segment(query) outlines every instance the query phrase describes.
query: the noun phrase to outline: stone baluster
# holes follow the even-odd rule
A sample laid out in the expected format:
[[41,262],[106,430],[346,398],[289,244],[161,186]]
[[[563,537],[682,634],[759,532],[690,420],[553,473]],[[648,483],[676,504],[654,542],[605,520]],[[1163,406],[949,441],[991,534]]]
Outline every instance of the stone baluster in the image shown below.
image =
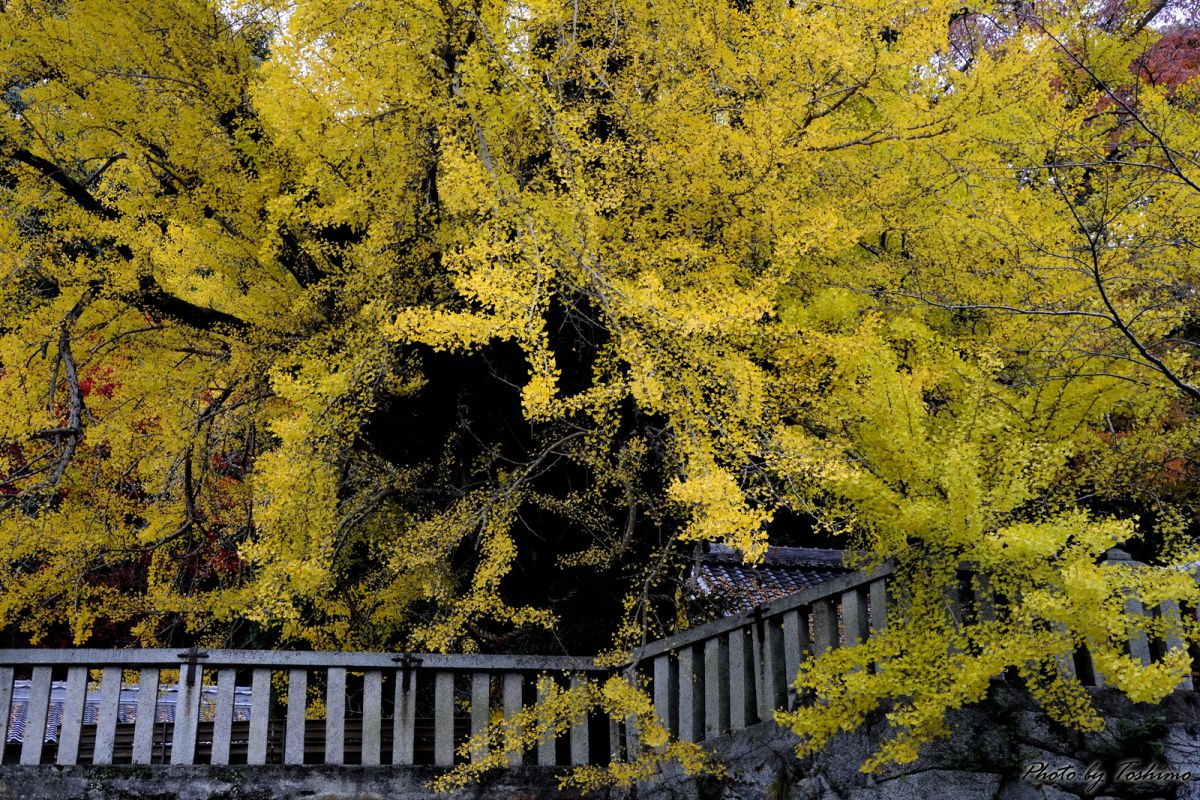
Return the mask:
[[732,730],[742,730],[757,721],[755,686],[754,661],[750,629],[746,627],[740,627],[730,632],[728,638],[729,682],[729,725]]
[[[189,764],[193,762],[195,739],[195,728],[198,718],[199,696],[199,672],[201,668],[197,661],[191,660],[180,667],[180,687],[176,711],[172,756],[172,764]],[[122,668],[109,665],[102,670],[101,689],[97,716],[95,746],[93,757],[93,764],[112,764],[122,679]],[[195,686],[189,685],[194,673]]]
[[[557,762],[557,737],[555,729],[550,728],[540,734],[536,749],[537,765],[542,766],[555,766]],[[539,704],[544,703],[553,695],[555,687],[553,677],[546,675],[540,675],[536,684],[537,700]]]
[[[1152,661],[1148,638],[1144,630],[1133,630],[1128,643],[1130,656],[1145,665],[1149,665]],[[1129,553],[1119,547],[1109,548],[1104,557],[1104,562],[1121,564],[1124,568],[1131,568],[1139,564],[1133,561]],[[1138,598],[1131,596],[1127,596],[1124,603],[1125,614],[1132,616],[1145,616],[1146,610]]]
[[236,670],[225,666],[218,671],[217,701],[214,713],[210,764],[225,765],[229,763],[230,745],[234,705]]
[[[510,720],[520,713],[523,707],[522,690],[522,675],[518,673],[506,673],[503,678],[502,695],[503,715],[506,720]],[[513,749],[507,753],[507,764],[511,767],[521,766],[525,756],[521,749]]]
[[9,721],[11,710],[14,681],[14,669],[8,666],[0,667],[0,762],[3,762],[3,746],[7,741],[9,729]]
[[88,673],[87,667],[78,666],[69,668],[66,690],[61,716],[61,722],[58,737],[58,750],[56,763],[60,765],[73,765],[77,762],[81,730],[87,693]]
[[435,674],[434,691],[434,763],[438,766],[449,766],[453,764],[454,752],[454,676],[452,672],[440,671]]
[[490,675],[485,672],[474,672],[471,676],[470,736],[476,740],[472,747],[471,754],[471,761],[478,761],[484,758],[488,751],[488,746],[485,738],[490,720]]
[[705,680],[702,657],[697,652],[697,647],[689,644],[682,647],[678,652],[678,735],[683,741],[699,742],[704,739],[704,710]]
[[344,762],[345,730],[346,681],[346,668],[331,667],[327,671],[325,735],[325,748],[324,759],[326,764],[339,765]]
[[417,669],[421,664],[421,660],[409,654],[401,654],[391,659],[399,665],[395,678],[392,763],[396,765],[410,765],[414,763],[416,696],[418,681]]
[[783,649],[783,657],[787,688],[788,708],[792,707],[796,701],[796,691],[793,685],[798,675],[801,664],[810,656],[809,647],[808,608],[790,609],[783,614],[782,623]]
[[271,670],[264,668],[258,668],[253,671],[251,691],[251,708],[247,754],[248,765],[265,765],[267,757],[269,720],[271,701]]
[[866,640],[869,630],[867,600],[863,587],[854,587],[842,593],[841,597],[842,611],[842,622],[844,630],[844,642],[847,647],[862,643]]
[[887,623],[887,613],[889,605],[887,578],[879,578],[869,583],[868,592],[870,611],[869,627],[872,632],[885,630]]
[[157,719],[157,705],[160,677],[159,667],[149,667],[140,669],[138,699],[134,729],[132,755],[132,763],[144,765],[149,764],[152,758],[154,729]]
[[[589,730],[586,712],[583,716],[572,721],[569,733],[570,761],[573,766],[581,766],[589,763]],[[585,678],[579,675],[572,675],[570,679],[570,686],[573,691],[581,691],[584,685]]]
[[826,599],[814,601],[812,608],[813,612],[813,651],[815,655],[819,655],[839,645],[839,636],[837,612],[834,602]]
[[[1161,603],[1157,610],[1157,616],[1165,620],[1167,628],[1167,636],[1165,644],[1167,651],[1186,650],[1188,642],[1179,635],[1182,624],[1182,617],[1178,602],[1174,600],[1169,600]],[[1189,673],[1176,688],[1176,691],[1190,691],[1194,689],[1193,677]]]
[[653,694],[655,710],[661,724],[669,731],[673,733],[678,730],[678,710],[677,667],[668,654],[662,654],[653,659]]
[[758,718],[762,721],[769,721],[773,719],[775,710],[787,706],[787,680],[785,668],[783,633],[779,617],[769,617],[758,619],[758,648],[761,653],[760,682]]
[[307,669],[290,669],[289,674],[284,752],[284,764],[304,764],[307,693]]
[[704,642],[704,652],[705,698],[704,702],[705,738],[711,739],[726,733],[730,728],[730,691],[728,643],[723,636],[714,636]]
[[364,673],[363,682],[363,706],[361,752],[361,763],[365,766],[378,766],[381,762],[382,696],[382,672],[378,670],[369,670]]
[[47,666],[35,666],[32,671],[32,675],[23,734],[20,761],[21,765],[36,765],[40,763],[42,750],[44,744],[50,697],[52,669]]

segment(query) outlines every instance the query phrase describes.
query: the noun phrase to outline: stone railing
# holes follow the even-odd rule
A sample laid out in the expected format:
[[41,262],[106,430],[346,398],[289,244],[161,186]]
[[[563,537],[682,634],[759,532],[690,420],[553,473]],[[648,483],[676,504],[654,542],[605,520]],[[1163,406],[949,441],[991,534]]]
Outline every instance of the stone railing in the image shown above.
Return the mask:
[[[466,738],[482,732],[496,714],[509,718],[538,701],[550,681],[564,686],[618,672],[596,666],[590,658],[209,650],[0,650],[0,739],[4,764],[270,764],[453,765]],[[700,743],[772,718],[774,711],[797,703],[791,683],[803,660],[834,648],[859,644],[886,626],[891,565],[843,575],[737,616],[724,618],[642,646],[620,674],[651,689],[657,713],[674,736]],[[575,721],[565,736],[545,735],[530,752],[508,754],[507,764],[549,766],[600,764],[630,757],[639,750],[633,725],[594,714]],[[963,569],[957,591],[947,595],[947,612],[961,618],[995,612],[979,591],[981,581]],[[1152,642],[1140,635],[1128,643],[1129,654],[1147,664],[1159,659],[1181,641]],[[1098,685],[1086,651],[1063,663],[1086,685]],[[1129,612],[1177,618],[1181,610],[1170,602],[1148,610],[1129,600]],[[1113,550],[1108,559],[1128,562],[1128,556]]]
[[[859,644],[886,627],[892,564],[875,570],[844,575],[759,607],[749,614],[721,619],[642,646],[625,674],[650,684],[659,718],[673,734],[687,741],[702,742],[755,723],[772,720],[775,710],[791,708],[797,701],[792,683],[803,660],[834,648]],[[985,579],[965,565],[958,572],[957,586],[946,594],[946,612],[960,623],[997,613]],[[1186,645],[1175,637],[1155,642],[1139,631],[1127,644],[1127,654],[1146,665],[1162,660],[1166,653]],[[1063,661],[1062,668],[1088,687],[1103,686],[1103,678],[1094,671],[1087,650],[1081,650]],[[1178,621],[1182,610],[1173,601],[1145,609],[1137,599],[1126,600],[1126,612]],[[1143,566],[1115,547],[1104,560],[1133,567]],[[1193,690],[1193,678],[1185,678],[1178,687],[1179,691]],[[1181,613],[1197,614],[1193,608]]]
[[[1164,640],[1151,640],[1142,632],[1137,632],[1126,644],[1128,655],[1145,665],[1162,660],[1167,652],[1186,647],[1186,643],[1173,635]],[[1130,597],[1125,600],[1125,609],[1128,614],[1164,619],[1175,624],[1169,627],[1177,628],[1183,611],[1175,600],[1163,602],[1152,608],[1147,608],[1136,598]],[[1103,677],[1095,672],[1090,656],[1085,649],[1075,653],[1072,663],[1064,664],[1065,669],[1087,686],[1104,686]],[[1104,561],[1134,568],[1146,566],[1131,559],[1130,555],[1120,548],[1113,548],[1107,552]],[[1193,676],[1187,676],[1178,687],[1176,691],[1190,691],[1194,689]],[[1200,609],[1187,609],[1186,613],[1194,619],[1200,613]],[[1193,673],[1199,664],[1193,659]],[[1195,576],[1200,580],[1200,572]]]
[[[452,765],[456,748],[467,736],[483,732],[495,712],[510,717],[536,700],[548,680],[566,684],[606,671],[593,666],[592,659],[534,656],[493,656],[213,650],[0,650],[0,742],[5,742],[4,764],[268,764]],[[591,735],[593,728],[608,732],[607,720],[578,720],[561,743],[547,736],[531,755],[533,763],[545,766],[608,761],[608,736]],[[526,754],[510,754],[510,765],[522,764]]]
[[789,707],[796,701],[791,683],[803,660],[836,647],[854,645],[866,640],[873,631],[882,630],[886,625],[887,581],[893,569],[889,565],[873,571],[849,573],[761,606],[749,614],[717,620],[642,647],[629,670],[650,683],[659,717],[672,733],[685,740],[699,742],[770,719],[776,709]]

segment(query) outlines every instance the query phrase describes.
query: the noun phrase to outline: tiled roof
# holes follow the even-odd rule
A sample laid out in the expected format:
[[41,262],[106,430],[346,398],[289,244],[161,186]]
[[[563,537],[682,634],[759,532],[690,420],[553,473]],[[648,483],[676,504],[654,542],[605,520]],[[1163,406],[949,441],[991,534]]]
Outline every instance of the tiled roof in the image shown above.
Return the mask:
[[758,606],[852,571],[842,563],[844,551],[830,549],[770,546],[762,562],[755,566],[744,564],[740,552],[725,546],[706,543],[697,548],[693,570],[693,580],[698,594],[716,606],[716,610],[726,615],[747,612]]

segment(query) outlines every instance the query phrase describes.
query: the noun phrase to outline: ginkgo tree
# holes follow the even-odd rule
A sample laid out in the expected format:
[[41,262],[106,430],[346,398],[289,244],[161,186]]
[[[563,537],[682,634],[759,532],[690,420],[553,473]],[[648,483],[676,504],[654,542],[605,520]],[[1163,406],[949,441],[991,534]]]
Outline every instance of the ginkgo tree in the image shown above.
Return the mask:
[[[688,622],[679,561],[697,541],[727,542],[755,561],[771,539],[831,536],[897,567],[895,615],[883,637],[809,661],[798,680],[824,701],[781,717],[811,749],[884,708],[898,733],[868,765],[912,758],[955,708],[985,696],[991,678],[1015,669],[1055,718],[1088,728],[1098,717],[1063,661],[1086,645],[1105,681],[1141,701],[1165,696],[1190,669],[1180,648],[1145,666],[1122,650],[1132,633],[1194,639],[1194,620],[1128,615],[1126,601],[1195,603],[1194,503],[1197,132],[1192,84],[1155,61],[1165,7],[934,3],[682,2],[203,2],[199,0],[12,0],[1,5],[0,222],[0,615],[10,639],[466,650],[545,645],[556,628],[589,630],[559,646],[624,649]],[[1005,601],[1003,614],[968,621],[946,614],[945,593],[967,561]],[[1100,557],[1121,542],[1152,567],[1114,566]],[[562,702],[641,705],[591,688]]]

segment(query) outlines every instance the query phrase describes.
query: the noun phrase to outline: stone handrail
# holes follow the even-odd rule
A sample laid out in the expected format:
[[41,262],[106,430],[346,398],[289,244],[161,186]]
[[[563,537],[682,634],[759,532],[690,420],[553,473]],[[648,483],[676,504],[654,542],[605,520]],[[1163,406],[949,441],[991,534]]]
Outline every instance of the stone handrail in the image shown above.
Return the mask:
[[698,742],[772,718],[775,710],[795,703],[795,694],[790,685],[804,659],[836,647],[856,645],[886,626],[887,580],[894,569],[890,563],[876,569],[843,575],[755,608],[752,612],[709,622],[639,648],[627,673],[632,680],[638,674],[649,680],[660,719],[673,734],[687,741]]
[[[642,679],[650,684],[658,717],[672,734],[689,741],[700,742],[773,718],[775,710],[791,708],[798,700],[791,684],[803,660],[834,648],[859,644],[886,627],[889,602],[888,582],[895,569],[890,562],[876,569],[843,575],[758,607],[751,612],[702,625],[640,647],[626,673],[629,680]],[[963,563],[958,570],[958,586],[946,595],[946,610],[961,622],[965,613],[986,616],[996,612],[984,576],[977,574],[971,564]],[[1186,646],[1183,641],[1173,637],[1154,643],[1139,631],[1126,643],[1129,655],[1147,666],[1162,659],[1167,652]],[[1088,651],[1082,650],[1062,660],[1062,669],[1088,687],[1103,686],[1103,678],[1094,671]],[[1179,621],[1181,609],[1171,601],[1146,609],[1133,597],[1125,602],[1128,613]],[[1132,567],[1144,566],[1116,547],[1107,553],[1104,560]],[[1193,680],[1187,676],[1177,689],[1193,690]]]
[[[572,682],[594,673],[610,674],[586,658],[515,655],[464,655],[157,649],[102,650],[0,649],[0,744],[20,740],[19,764],[134,763],[229,764],[233,742],[243,745],[246,764],[346,764],[348,731],[354,738],[356,764],[414,764],[418,730],[418,696],[429,702],[428,715],[432,723],[432,763],[443,767],[453,764],[456,744],[467,731],[456,731],[456,693],[469,698],[469,733],[481,733],[491,721],[492,707],[511,718],[527,704],[525,685],[543,687],[542,679]],[[588,720],[578,720],[568,735],[569,764],[585,764],[591,759]],[[536,762],[544,766],[559,764],[555,740],[537,747]],[[249,695],[249,707],[234,737],[235,694]],[[310,685],[322,695],[323,719],[310,720]],[[169,672],[174,702],[168,706],[159,697],[163,671]],[[270,735],[272,719],[282,708],[285,722],[280,742]],[[354,679],[355,714],[347,715],[348,677]],[[90,733],[90,760],[82,759],[82,732]],[[122,702],[123,691],[136,687],[136,706]],[[50,714],[57,672],[62,698]],[[131,738],[117,748],[118,728],[131,729]],[[100,673],[98,689],[89,691],[93,670]],[[215,686],[204,686],[205,673],[215,673]],[[14,721],[22,725],[19,737],[10,735]],[[311,753],[312,742],[323,742],[323,752]],[[26,690],[24,701],[14,698],[14,689]],[[88,710],[93,710],[94,724],[84,725]],[[522,754],[513,754],[509,762],[519,765]],[[278,690],[286,680],[286,703]],[[392,703],[384,703],[385,683]]]
[[[213,763],[242,763],[410,765],[420,761],[450,767],[463,738],[483,732],[495,712],[510,718],[542,696],[549,680],[565,686],[619,671],[596,666],[593,659],[526,655],[465,655],[157,649],[133,650],[65,649],[0,650],[0,744],[14,741],[3,763]],[[776,709],[789,708],[799,701],[790,685],[803,660],[835,648],[859,644],[886,627],[892,564],[872,570],[850,573],[761,606],[746,614],[724,618],[642,646],[621,671],[627,680],[649,686],[660,721],[678,738],[699,743],[771,718]],[[633,757],[640,749],[632,722],[593,717],[574,721],[566,736],[544,735],[532,753],[508,753],[508,764],[579,765]],[[995,612],[976,592],[984,586],[963,565],[959,590],[946,596],[949,614]],[[1141,633],[1129,641],[1128,654],[1148,665],[1184,643],[1180,641],[1151,642]],[[1086,685],[1099,685],[1086,651],[1062,663]],[[1177,619],[1181,609],[1171,603],[1145,610],[1131,597],[1130,612]],[[166,689],[174,704],[159,697],[164,670],[175,683]],[[323,697],[324,714],[309,705],[310,692]],[[1123,552],[1112,551],[1109,560],[1133,564]],[[9,729],[17,720],[24,726],[18,737]],[[119,729],[127,738],[117,747]],[[1179,688],[1192,689],[1190,678]]]

